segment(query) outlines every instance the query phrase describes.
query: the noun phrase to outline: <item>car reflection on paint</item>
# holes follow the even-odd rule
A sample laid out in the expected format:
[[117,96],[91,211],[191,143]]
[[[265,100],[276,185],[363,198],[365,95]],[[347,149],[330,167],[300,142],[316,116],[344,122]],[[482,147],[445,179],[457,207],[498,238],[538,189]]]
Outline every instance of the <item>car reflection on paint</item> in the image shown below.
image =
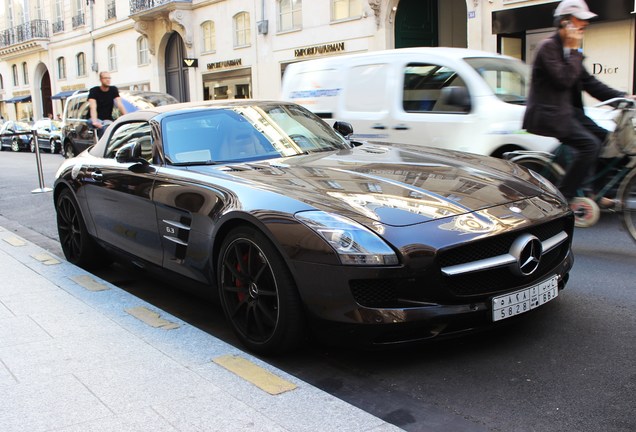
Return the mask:
[[[61,152],[62,140],[62,122],[49,119],[42,119],[35,122],[31,128],[37,130],[38,143],[40,150],[44,150],[53,153],[57,153]],[[31,136],[29,143],[29,145],[31,152],[35,152],[35,145]]]
[[345,137],[352,132],[350,125],[338,122],[333,128],[302,107],[290,103],[248,100],[181,104],[144,109],[118,118],[95,146],[62,164],[56,176],[54,196],[60,240],[65,256],[71,262],[89,269],[109,264],[112,257],[127,259],[140,267],[174,278],[218,295],[229,323],[241,342],[256,353],[280,353],[297,348],[311,333],[329,341],[349,340],[368,347],[383,347],[463,334],[519,315],[552,300],[565,285],[572,265],[571,242],[574,218],[555,187],[533,172],[506,161],[476,155],[404,146],[382,146],[348,141]]

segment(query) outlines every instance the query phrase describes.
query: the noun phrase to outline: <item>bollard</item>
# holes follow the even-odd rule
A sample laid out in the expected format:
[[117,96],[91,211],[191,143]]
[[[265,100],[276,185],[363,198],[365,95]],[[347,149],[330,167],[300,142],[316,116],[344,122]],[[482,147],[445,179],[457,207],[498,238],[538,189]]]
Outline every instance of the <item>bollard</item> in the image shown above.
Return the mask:
[[39,188],[31,191],[31,193],[41,193],[48,192],[52,191],[52,188],[45,187],[43,177],[43,173],[42,169],[41,158],[38,141],[38,137],[37,130],[33,129],[32,132],[33,137],[33,141],[35,148],[36,161],[38,173],[39,181]]

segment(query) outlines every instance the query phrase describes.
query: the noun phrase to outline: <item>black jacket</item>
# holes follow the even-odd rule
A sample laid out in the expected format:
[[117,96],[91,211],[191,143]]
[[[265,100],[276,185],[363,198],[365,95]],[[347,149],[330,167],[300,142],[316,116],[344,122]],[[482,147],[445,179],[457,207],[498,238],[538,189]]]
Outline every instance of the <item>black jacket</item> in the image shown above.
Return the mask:
[[527,131],[535,134],[561,138],[568,136],[574,126],[574,109],[583,109],[582,92],[584,90],[595,98],[602,101],[616,97],[621,97],[626,94],[616,90],[604,84],[588,73],[583,64],[583,56],[578,50],[572,50],[566,59],[562,41],[558,32],[541,43],[533,65],[530,89],[523,125]]

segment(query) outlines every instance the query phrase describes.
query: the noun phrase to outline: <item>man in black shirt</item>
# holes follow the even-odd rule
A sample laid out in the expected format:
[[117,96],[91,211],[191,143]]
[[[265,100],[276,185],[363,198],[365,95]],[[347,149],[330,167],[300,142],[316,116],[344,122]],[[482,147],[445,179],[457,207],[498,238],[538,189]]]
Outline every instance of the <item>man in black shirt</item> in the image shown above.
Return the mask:
[[99,75],[101,85],[93,87],[89,91],[88,99],[90,110],[90,122],[97,130],[97,135],[99,139],[105,130],[104,123],[106,121],[113,122],[112,112],[115,104],[122,115],[127,112],[121,100],[117,87],[110,85],[110,73],[106,72],[100,72]]

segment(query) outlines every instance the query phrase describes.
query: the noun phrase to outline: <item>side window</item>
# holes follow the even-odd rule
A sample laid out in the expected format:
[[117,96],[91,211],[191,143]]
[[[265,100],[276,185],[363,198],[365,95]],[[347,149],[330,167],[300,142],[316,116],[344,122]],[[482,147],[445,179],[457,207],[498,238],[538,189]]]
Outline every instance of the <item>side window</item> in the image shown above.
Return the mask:
[[121,125],[115,130],[110,138],[106,149],[105,156],[107,158],[115,158],[117,151],[126,144],[135,142],[139,142],[141,145],[141,157],[142,157],[150,162],[152,159],[152,147],[151,128],[149,123],[145,122],[129,122]]
[[432,64],[408,64],[404,71],[403,102],[403,107],[404,111],[417,113],[434,112],[459,113],[463,111],[456,106],[448,104],[444,99],[442,89],[449,87],[466,87],[464,81],[453,69],[443,66]]

